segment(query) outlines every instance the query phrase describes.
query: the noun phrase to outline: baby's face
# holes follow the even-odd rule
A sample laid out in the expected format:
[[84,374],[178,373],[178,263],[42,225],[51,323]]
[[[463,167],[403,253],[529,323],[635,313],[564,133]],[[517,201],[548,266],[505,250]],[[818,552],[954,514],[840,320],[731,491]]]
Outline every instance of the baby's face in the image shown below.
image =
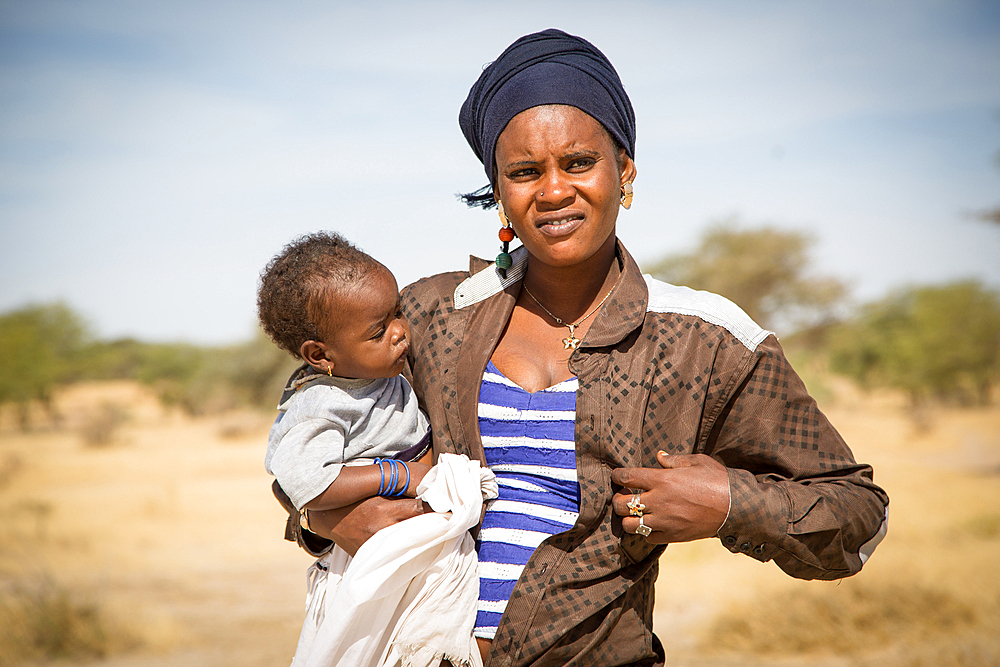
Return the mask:
[[324,336],[327,347],[327,358],[333,362],[333,375],[346,378],[371,379],[393,377],[402,372],[409,348],[409,327],[402,315],[397,284],[390,271],[380,266],[352,286],[341,289],[330,306],[336,308],[336,319],[338,323],[332,332]]

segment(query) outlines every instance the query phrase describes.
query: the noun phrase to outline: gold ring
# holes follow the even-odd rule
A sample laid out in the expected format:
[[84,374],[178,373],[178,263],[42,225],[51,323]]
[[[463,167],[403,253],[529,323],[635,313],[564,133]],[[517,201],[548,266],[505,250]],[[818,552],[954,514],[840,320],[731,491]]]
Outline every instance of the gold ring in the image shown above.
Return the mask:
[[633,497],[627,504],[631,516],[642,517],[646,506],[640,502],[640,492],[633,491]]
[[636,534],[647,537],[651,534],[652,530],[649,526],[646,526],[643,522],[643,517],[639,516],[639,524],[636,531]]

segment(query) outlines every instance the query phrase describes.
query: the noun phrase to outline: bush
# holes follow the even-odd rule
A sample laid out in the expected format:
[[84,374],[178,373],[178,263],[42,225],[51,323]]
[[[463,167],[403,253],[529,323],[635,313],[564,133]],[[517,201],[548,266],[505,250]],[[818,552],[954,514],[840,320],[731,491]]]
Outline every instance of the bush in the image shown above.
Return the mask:
[[914,405],[935,399],[967,405],[990,403],[992,386],[1000,379],[1000,295],[975,282],[967,281],[941,286],[917,287],[898,292],[880,301],[865,306],[854,320],[841,326],[831,337],[831,362],[834,370],[845,374],[866,387],[890,387],[906,391]]
[[16,586],[0,594],[0,666],[14,665],[29,661],[74,658],[96,659],[106,657],[114,653],[136,649],[143,644],[138,635],[107,614],[97,602],[75,599],[65,588],[46,581],[33,588]]
[[[37,401],[56,420],[52,399],[56,385],[82,380],[134,379],[152,387],[164,404],[178,406],[190,414],[197,415],[240,407],[274,408],[285,381],[297,362],[278,348],[261,332],[247,342],[232,346],[204,347],[181,343],[146,343],[129,338],[107,342],[90,340],[81,318],[62,303],[29,306],[0,315],[0,405],[12,403],[23,429],[30,427],[30,405]],[[90,445],[107,444],[123,417],[108,408],[90,420],[82,433]]]
[[95,448],[108,446],[112,444],[121,426],[128,421],[129,413],[123,406],[112,402],[104,402],[86,414],[79,430],[81,436],[86,446]]

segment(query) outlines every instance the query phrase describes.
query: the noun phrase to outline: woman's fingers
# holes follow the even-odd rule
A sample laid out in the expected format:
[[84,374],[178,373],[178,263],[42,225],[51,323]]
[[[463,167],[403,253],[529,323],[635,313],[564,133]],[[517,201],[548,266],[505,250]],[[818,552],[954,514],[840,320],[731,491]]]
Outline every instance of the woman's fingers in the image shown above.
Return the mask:
[[378,530],[431,510],[423,501],[415,498],[390,499],[376,496],[352,505],[332,510],[318,511],[310,510],[309,514],[310,528],[317,534],[332,540],[349,554],[354,555],[359,547]]
[[[647,539],[655,543],[687,541],[709,537],[715,534],[724,521],[729,509],[728,472],[722,464],[705,455],[668,455],[662,452],[656,457],[661,468],[620,468],[612,471],[612,481],[626,488],[613,496],[613,509],[622,519],[623,528],[628,532],[642,534],[648,527],[651,531]],[[642,506],[641,517],[637,509]]]

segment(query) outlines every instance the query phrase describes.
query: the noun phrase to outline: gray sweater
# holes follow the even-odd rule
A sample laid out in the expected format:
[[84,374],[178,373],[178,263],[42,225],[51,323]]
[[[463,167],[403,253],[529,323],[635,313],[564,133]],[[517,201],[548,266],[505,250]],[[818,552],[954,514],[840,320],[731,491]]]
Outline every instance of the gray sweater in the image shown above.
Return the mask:
[[376,457],[388,458],[418,443],[428,430],[429,420],[419,408],[411,387],[402,376],[372,380],[360,380],[321,376],[301,387],[278,407],[280,413],[270,431],[265,467],[277,480],[294,504],[299,509],[326,489],[337,477],[345,464],[371,464]]

